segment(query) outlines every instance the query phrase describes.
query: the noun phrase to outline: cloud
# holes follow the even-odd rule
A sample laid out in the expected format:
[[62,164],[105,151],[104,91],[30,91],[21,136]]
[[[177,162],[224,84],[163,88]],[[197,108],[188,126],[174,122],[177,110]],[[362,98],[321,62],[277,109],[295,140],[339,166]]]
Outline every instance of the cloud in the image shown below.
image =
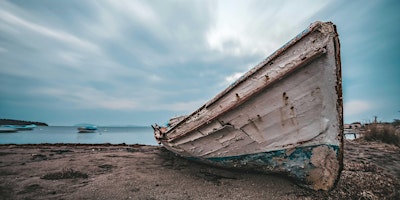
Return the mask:
[[346,116],[350,116],[360,114],[366,112],[370,110],[372,105],[367,101],[359,100],[351,100],[349,101],[344,103],[344,113]]
[[194,109],[199,107],[207,101],[201,100],[193,100],[195,101],[179,102],[167,104],[164,104],[158,105],[156,109],[160,109],[165,110],[176,112],[182,112],[185,114],[189,114],[194,111],[195,111]]
[[31,31],[39,34],[45,37],[54,39],[66,44],[80,48],[86,49],[87,51],[96,52],[100,49],[95,45],[89,42],[76,37],[70,34],[64,32],[58,31],[30,22],[1,9],[0,11],[0,17],[4,22],[14,26],[14,28],[18,27],[20,36],[22,32]]
[[57,99],[62,102],[66,102],[66,104],[72,104],[75,109],[79,108],[92,109],[96,109],[121,110],[132,110],[137,108],[135,101],[126,97],[122,97],[112,96],[102,91],[97,90],[93,88],[79,87],[73,87],[68,90],[64,89],[50,88],[43,88],[33,91],[37,94],[42,95],[46,95],[53,98],[53,99]]
[[232,75],[226,77],[225,80],[226,82],[231,83],[232,83],[241,77],[245,72],[237,72]]
[[[279,47],[294,36],[306,26],[310,23],[307,19],[328,4],[328,1],[321,1],[317,2],[313,1],[289,1],[236,1],[233,3],[230,1],[218,1],[216,12],[216,19],[214,24],[207,33],[207,41],[210,49],[223,53],[230,54],[235,56],[256,54],[261,55],[270,54]],[[307,10],[307,12],[296,12],[293,10]],[[258,14],[249,14],[250,11]]]
[[0,47],[0,53],[7,52],[8,50],[2,47]]
[[123,15],[130,16],[131,19],[139,19],[142,23],[146,23],[150,26],[154,24],[157,24],[158,22],[157,18],[159,18],[156,13],[153,9],[148,3],[147,5],[147,1],[128,1],[130,0],[114,1],[110,0],[106,2],[116,9],[118,13],[123,12]]

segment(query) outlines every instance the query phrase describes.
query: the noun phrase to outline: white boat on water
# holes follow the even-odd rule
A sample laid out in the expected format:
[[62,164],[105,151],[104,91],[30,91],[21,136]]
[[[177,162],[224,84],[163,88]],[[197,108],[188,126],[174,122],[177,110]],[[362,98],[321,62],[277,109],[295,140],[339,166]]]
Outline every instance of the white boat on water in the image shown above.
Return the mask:
[[37,127],[36,126],[35,124],[30,124],[28,125],[3,125],[3,127],[7,127],[13,129],[15,129],[19,131],[25,131],[32,130]]
[[335,25],[330,22],[316,22],[240,78],[233,84],[188,116],[172,119],[167,127],[162,127],[157,124],[153,126],[156,140],[169,150],[185,158],[221,167],[284,174],[294,179],[299,185],[316,190],[331,190],[338,180],[343,166],[343,118],[340,49],[339,40]]
[[0,126],[0,133],[11,133],[19,131],[16,129],[16,128],[4,126]]

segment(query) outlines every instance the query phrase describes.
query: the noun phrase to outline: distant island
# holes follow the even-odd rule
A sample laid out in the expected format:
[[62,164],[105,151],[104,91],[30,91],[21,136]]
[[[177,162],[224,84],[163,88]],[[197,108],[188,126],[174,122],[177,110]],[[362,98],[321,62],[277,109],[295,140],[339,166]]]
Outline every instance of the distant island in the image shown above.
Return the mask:
[[48,126],[48,124],[42,122],[26,121],[22,120],[6,119],[0,119],[0,125],[29,125],[34,124],[38,126]]

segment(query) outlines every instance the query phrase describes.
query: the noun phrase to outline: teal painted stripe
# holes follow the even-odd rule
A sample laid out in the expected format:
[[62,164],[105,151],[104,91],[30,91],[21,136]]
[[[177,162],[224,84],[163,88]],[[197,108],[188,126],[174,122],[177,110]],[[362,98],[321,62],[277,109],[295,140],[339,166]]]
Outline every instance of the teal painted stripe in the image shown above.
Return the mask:
[[316,146],[298,147],[293,150],[286,149],[260,153],[243,155],[223,157],[216,157],[204,159],[196,158],[192,157],[188,159],[207,163],[223,167],[253,170],[257,171],[275,173],[285,173],[292,177],[297,179],[304,180],[307,175],[309,170],[315,168],[310,161],[312,154],[314,148],[322,146],[327,146],[335,151],[338,157],[339,151],[339,146],[335,145],[314,145]]
[[248,158],[255,159],[259,159],[266,160],[278,157],[287,158],[291,159],[292,160],[299,157],[303,157],[310,158],[312,153],[312,151],[315,147],[322,146],[327,146],[333,149],[337,152],[337,156],[338,154],[339,146],[335,145],[314,145],[316,146],[299,147],[295,148],[294,152],[289,155],[286,155],[287,149],[281,150],[272,151],[253,154],[249,154],[236,156],[220,157],[207,158],[208,160],[216,162],[221,162],[231,160],[240,160]]

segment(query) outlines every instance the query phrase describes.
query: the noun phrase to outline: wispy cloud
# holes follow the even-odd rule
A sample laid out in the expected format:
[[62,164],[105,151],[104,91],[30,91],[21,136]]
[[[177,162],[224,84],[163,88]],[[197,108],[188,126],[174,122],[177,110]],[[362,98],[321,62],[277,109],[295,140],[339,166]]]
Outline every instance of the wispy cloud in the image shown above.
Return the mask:
[[225,81],[228,83],[232,83],[241,77],[245,72],[237,72],[229,76],[225,77]]
[[111,96],[103,91],[97,90],[93,88],[89,88],[81,87],[76,86],[69,89],[69,90],[53,88],[45,88],[37,89],[34,93],[39,94],[46,95],[55,99],[66,102],[66,104],[73,105],[75,109],[79,108],[90,109],[98,109],[121,110],[132,110],[137,108],[135,101],[126,97],[116,96]]
[[85,49],[92,52],[98,52],[99,48],[96,45],[89,42],[81,39],[65,32],[59,31],[42,26],[38,24],[33,23],[12,14],[4,10],[0,10],[0,18],[5,22],[15,27],[15,26],[19,27],[20,34],[27,31],[34,32],[40,34],[45,37],[57,40],[66,44],[74,46],[78,48]]
[[368,101],[360,100],[350,100],[349,102],[345,102],[344,107],[344,111],[345,115],[346,115],[350,116],[359,114],[369,111],[367,110],[371,110],[372,106]]
[[[216,20],[214,24],[207,34],[207,41],[211,49],[224,53],[231,54],[236,56],[256,54],[261,55],[270,54],[289,39],[295,35],[304,28],[304,26],[309,24],[308,18],[320,10],[327,5],[328,1],[311,2],[297,1],[237,1],[233,3],[230,1],[218,1]],[[307,10],[307,12],[294,12],[294,10]],[[258,14],[248,14],[249,9]]]

